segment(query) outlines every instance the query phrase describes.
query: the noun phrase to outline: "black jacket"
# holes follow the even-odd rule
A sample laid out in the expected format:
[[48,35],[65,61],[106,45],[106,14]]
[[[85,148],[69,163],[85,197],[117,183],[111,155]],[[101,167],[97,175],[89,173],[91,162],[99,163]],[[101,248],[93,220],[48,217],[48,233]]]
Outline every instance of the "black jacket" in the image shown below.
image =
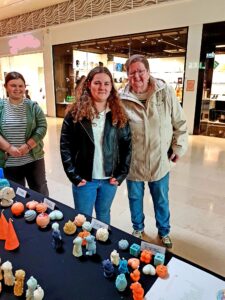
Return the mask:
[[[63,166],[67,176],[73,184],[78,185],[83,178],[88,181],[92,181],[92,175],[95,145],[94,144],[94,140],[91,122],[85,118],[80,122],[74,123],[73,119],[70,113],[64,118],[61,132],[60,145],[60,149]],[[128,175],[131,158],[131,134],[129,124],[128,124],[123,128],[118,128],[112,125],[112,116],[110,110],[106,115],[105,128],[104,126],[103,149],[103,164],[106,177],[107,176],[116,178],[120,185],[125,178]]]

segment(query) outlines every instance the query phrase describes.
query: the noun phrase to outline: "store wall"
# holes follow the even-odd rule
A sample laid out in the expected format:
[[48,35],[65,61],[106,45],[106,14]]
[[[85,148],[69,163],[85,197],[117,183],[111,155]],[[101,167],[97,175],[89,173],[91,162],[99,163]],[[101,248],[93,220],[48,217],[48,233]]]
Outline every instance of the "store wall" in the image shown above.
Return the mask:
[[[98,38],[120,35],[180,27],[189,26],[188,48],[186,66],[186,77],[183,103],[184,109],[188,119],[189,133],[193,133],[193,127],[195,108],[199,58],[201,39],[202,24],[207,23],[221,21],[225,19],[225,0],[189,0],[185,1],[175,1],[169,4],[167,3],[156,6],[147,7],[121,13],[99,17],[51,27],[44,32],[45,38],[49,43],[45,46],[45,64],[49,66],[48,74],[51,79],[46,87],[46,92],[49,106],[48,111],[48,115],[55,116],[55,110],[53,76],[53,67],[51,63],[51,49],[50,45],[54,45],[59,44]],[[194,91],[186,91],[187,80],[195,80]]]
[[41,107],[45,113],[47,113],[46,109],[45,86],[44,74],[43,61],[43,53],[34,53],[32,54],[28,54],[18,55],[12,56],[0,57],[0,99],[6,97],[6,92],[4,86],[4,78],[6,73],[13,71],[17,71],[21,73],[24,77],[26,82],[26,89],[28,89],[31,99],[38,102]]

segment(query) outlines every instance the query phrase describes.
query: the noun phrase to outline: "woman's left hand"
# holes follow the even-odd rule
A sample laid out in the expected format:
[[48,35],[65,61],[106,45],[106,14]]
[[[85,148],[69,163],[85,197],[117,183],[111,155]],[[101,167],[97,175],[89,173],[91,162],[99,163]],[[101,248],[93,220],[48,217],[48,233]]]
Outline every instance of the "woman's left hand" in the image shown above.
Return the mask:
[[178,161],[179,157],[179,156],[174,153],[172,153],[171,157],[170,155],[170,160],[175,163]]
[[117,185],[120,183],[115,179],[117,178],[110,178],[109,182],[111,182],[109,183],[113,185]]

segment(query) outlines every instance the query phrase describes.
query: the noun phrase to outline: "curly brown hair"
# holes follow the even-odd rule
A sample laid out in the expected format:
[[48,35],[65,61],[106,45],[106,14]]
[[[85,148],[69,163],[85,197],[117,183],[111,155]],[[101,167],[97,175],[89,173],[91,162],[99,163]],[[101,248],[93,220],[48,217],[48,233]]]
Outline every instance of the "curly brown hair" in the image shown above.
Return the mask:
[[72,115],[75,123],[80,121],[85,118],[91,121],[100,114],[99,113],[96,108],[94,104],[89,86],[93,79],[96,74],[104,73],[108,75],[112,84],[112,88],[109,96],[107,100],[108,106],[110,108],[112,115],[112,122],[113,126],[116,126],[120,128],[125,127],[128,120],[127,116],[123,107],[120,99],[113,83],[113,79],[110,71],[105,67],[99,66],[92,69],[89,73],[84,83],[81,97],[70,107],[69,111]]

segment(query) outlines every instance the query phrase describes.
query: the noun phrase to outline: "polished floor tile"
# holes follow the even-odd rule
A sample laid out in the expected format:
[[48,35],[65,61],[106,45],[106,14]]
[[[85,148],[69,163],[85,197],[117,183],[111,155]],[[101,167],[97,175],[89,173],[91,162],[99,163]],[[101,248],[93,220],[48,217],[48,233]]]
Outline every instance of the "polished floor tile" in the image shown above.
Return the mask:
[[[187,153],[172,170],[170,176],[170,198],[171,220],[171,235],[174,245],[173,252],[221,275],[225,276],[225,139],[202,136],[189,136],[189,148]],[[71,188],[71,185],[64,172],[61,162],[59,147],[59,142],[62,119],[52,118],[48,118],[48,132],[45,138],[45,154],[47,178],[51,197],[69,206],[74,207]],[[132,232],[126,186],[124,182],[118,189],[117,193],[112,206],[111,216],[111,224],[125,231]],[[157,233],[155,225],[154,213],[151,198],[148,192],[148,187],[146,186],[144,202],[145,217],[145,239],[153,243],[160,243],[157,237]]]

